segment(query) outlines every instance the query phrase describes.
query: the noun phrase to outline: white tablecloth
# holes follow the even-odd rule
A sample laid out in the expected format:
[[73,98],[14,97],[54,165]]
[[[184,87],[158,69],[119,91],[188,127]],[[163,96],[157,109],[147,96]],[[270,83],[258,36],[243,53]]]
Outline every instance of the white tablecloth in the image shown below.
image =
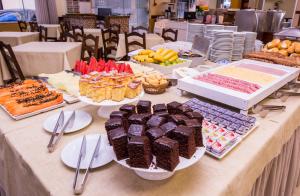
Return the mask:
[[9,44],[12,46],[16,46],[22,44],[24,44],[30,42],[39,41],[39,33],[37,32],[0,32],[0,41],[5,42],[3,43]]
[[45,27],[46,29],[47,27],[47,31],[48,35],[46,35],[50,38],[55,38],[59,39],[60,35],[61,29],[59,24],[40,24],[40,25]]

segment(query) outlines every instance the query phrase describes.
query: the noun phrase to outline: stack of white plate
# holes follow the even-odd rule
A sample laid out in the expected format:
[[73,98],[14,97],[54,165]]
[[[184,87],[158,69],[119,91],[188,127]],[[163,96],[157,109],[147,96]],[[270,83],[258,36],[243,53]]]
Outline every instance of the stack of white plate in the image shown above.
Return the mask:
[[215,25],[211,24],[209,25],[205,25],[205,27],[204,36],[210,40],[211,41],[213,40],[214,36],[213,31],[216,30],[222,30],[224,29],[224,25]]
[[205,26],[204,24],[190,23],[189,22],[188,26],[187,41],[192,42],[193,42],[195,36],[197,35],[201,37],[205,36],[204,35],[204,30]]
[[255,51],[261,51],[262,50],[264,45],[262,41],[260,40],[256,40],[255,43]]
[[233,31],[219,30],[214,30],[213,33],[213,37],[210,48],[209,59],[214,62],[221,61],[219,60],[224,60],[231,61],[232,56],[233,44]]
[[244,50],[244,54],[251,52],[253,52],[255,49],[255,42],[257,35],[257,33],[255,32],[244,32],[246,33],[245,38]]
[[237,32],[238,28],[237,26],[224,26],[224,30],[228,30],[232,31]]
[[245,38],[245,33],[243,32],[234,32],[233,35],[233,46],[232,57],[232,61],[235,61],[243,59],[244,46]]

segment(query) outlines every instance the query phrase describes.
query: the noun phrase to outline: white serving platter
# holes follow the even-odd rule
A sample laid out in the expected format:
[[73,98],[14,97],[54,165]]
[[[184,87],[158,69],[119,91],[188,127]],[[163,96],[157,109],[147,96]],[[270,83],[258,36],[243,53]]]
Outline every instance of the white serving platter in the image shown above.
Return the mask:
[[6,109],[3,105],[0,105],[0,106],[11,118],[15,120],[19,120],[34,116],[42,113],[46,112],[62,107],[66,105],[66,103],[65,102],[61,102],[63,103],[59,104],[49,107],[33,112],[21,115],[15,116],[13,115],[7,110]]
[[80,101],[78,97],[74,96],[73,96],[62,90],[57,89],[50,85],[51,84],[46,83],[47,88],[50,90],[54,90],[58,92],[63,94],[63,98],[68,104],[72,104]]
[[258,90],[252,94],[248,94],[211,84],[194,79],[192,77],[188,77],[178,80],[178,89],[188,92],[222,103],[239,109],[246,112],[253,106],[261,101],[288,83],[296,79],[299,75],[300,69],[296,68],[290,67],[274,64],[267,63],[251,60],[246,59],[229,64],[208,70],[199,74],[202,75],[214,72],[227,66],[231,66],[243,64],[252,64],[275,69],[281,70],[287,72],[283,76],[279,76],[273,75],[276,79],[268,84],[263,86]]

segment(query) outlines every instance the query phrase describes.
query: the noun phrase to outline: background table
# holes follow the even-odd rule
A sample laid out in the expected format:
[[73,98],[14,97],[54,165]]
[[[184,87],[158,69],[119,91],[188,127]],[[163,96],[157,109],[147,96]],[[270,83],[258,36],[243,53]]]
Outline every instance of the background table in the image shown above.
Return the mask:
[[[13,50],[23,72],[24,76],[35,76],[41,73],[56,73],[67,69],[69,70],[75,66],[75,62],[80,59],[81,49],[81,43],[75,42],[31,42],[29,43],[13,47]],[[8,79],[10,75],[4,62],[2,58],[1,67],[3,80]]]
[[[146,48],[149,49],[156,45],[162,44],[164,43],[164,39],[160,36],[156,34],[146,34]],[[121,58],[125,56],[126,56],[126,50],[125,39],[125,35],[123,34],[119,34],[119,42],[117,47],[116,58]],[[133,38],[128,40],[130,41],[134,41],[134,40],[138,41],[142,40],[139,38],[131,37]]]
[[47,27],[47,33],[48,38],[54,38],[59,39],[60,37],[60,35],[61,29],[59,24],[40,24],[40,25],[45,27],[46,29]]
[[5,42],[3,43],[9,44],[12,46],[16,46],[22,44],[24,44],[30,42],[39,41],[39,33],[37,32],[0,32],[0,41]]
[[[110,164],[102,168],[93,171],[88,180],[84,195],[200,195],[209,196],[226,195],[231,196],[252,195],[277,195],[277,191],[281,191],[281,195],[290,196],[297,184],[295,179],[299,178],[299,170],[300,166],[299,159],[299,131],[295,131],[300,124],[300,99],[291,96],[285,104],[287,108],[285,112],[272,112],[264,119],[258,118],[260,126],[229,154],[222,160],[218,160],[206,155],[194,166],[178,172],[172,178],[161,181],[149,181],[141,179],[133,172],[115,163]],[[65,135],[54,153],[48,154],[46,146],[51,136],[42,129],[43,122],[46,118],[59,110],[49,112],[31,118],[16,122],[12,120],[0,110],[0,116],[1,122],[6,122],[7,127],[2,125],[1,129],[10,129],[4,133],[4,139],[0,152],[0,182],[9,195],[57,195],[61,196],[68,195],[73,195],[72,188],[72,181],[74,177],[74,170],[68,168],[60,161],[60,154],[65,145],[80,136],[93,133],[105,133],[104,124],[105,120],[97,116],[97,107],[85,105],[81,103],[66,106],[65,110],[69,110],[79,108],[92,114],[93,122],[90,126],[77,133]],[[176,100],[180,102],[187,101],[189,97],[179,97],[175,88],[171,88],[163,95],[145,95],[144,99],[149,99],[154,104]],[[268,104],[283,104],[278,100],[267,100]],[[279,171],[278,166],[283,166]]]

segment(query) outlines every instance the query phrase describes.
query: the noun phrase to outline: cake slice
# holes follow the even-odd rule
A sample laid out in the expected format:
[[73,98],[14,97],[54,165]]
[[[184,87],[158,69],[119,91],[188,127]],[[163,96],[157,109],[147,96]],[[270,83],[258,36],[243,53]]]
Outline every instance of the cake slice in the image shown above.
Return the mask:
[[156,152],[156,162],[157,166],[161,168],[169,171],[173,171],[179,163],[179,145],[177,141],[170,139],[166,137],[164,137],[157,139],[154,143],[154,149]]
[[154,150],[153,152],[153,146],[152,146],[155,140],[163,136],[164,134],[164,133],[161,128],[157,127],[153,128],[152,128],[146,131],[146,135],[150,140],[152,148],[152,151],[155,156],[156,154]]
[[113,149],[117,158],[117,160],[121,160],[127,158],[128,158],[128,153],[127,146],[128,142],[127,135],[124,129],[122,128],[116,128],[118,129],[111,130],[109,133],[109,137],[113,147]]
[[166,112],[167,110],[167,106],[164,104],[156,104],[152,106],[153,110],[153,113],[162,112]]
[[144,113],[151,113],[151,102],[149,101],[144,100],[140,100],[137,104],[137,111],[139,114]]
[[147,121],[147,122],[146,124],[148,128],[158,127],[165,123],[166,122],[166,118],[154,115]]
[[181,112],[178,110],[178,106],[179,108],[182,104],[179,103],[175,101],[172,102],[167,104],[167,107],[169,114],[178,114]]
[[144,136],[146,131],[145,125],[136,124],[132,124],[129,126],[128,133],[128,137],[130,138],[136,136]]
[[112,89],[111,93],[112,97],[111,99],[114,101],[120,102],[120,101],[124,100],[125,96],[125,93],[126,89],[124,85],[116,85],[112,87]]
[[144,168],[149,168],[149,167],[151,164],[153,157],[151,153],[151,148],[149,139],[145,136],[135,136],[131,138],[128,144],[129,164],[131,167]]
[[134,105],[126,104],[122,106],[121,106],[119,110],[125,112],[129,113],[128,114],[128,116],[129,116],[136,113],[136,106]]
[[196,119],[188,119],[190,120],[185,120],[185,124],[186,126],[194,129],[194,133],[195,143],[196,146],[202,147],[203,145],[202,128],[202,123],[201,123]]
[[177,125],[173,122],[168,122],[164,124],[159,127],[164,131],[164,135],[169,137],[172,133],[177,127]]
[[106,99],[106,97],[105,86],[93,86],[93,88],[94,90],[90,92],[91,94],[91,98],[94,100],[92,101],[99,102],[100,102]]

